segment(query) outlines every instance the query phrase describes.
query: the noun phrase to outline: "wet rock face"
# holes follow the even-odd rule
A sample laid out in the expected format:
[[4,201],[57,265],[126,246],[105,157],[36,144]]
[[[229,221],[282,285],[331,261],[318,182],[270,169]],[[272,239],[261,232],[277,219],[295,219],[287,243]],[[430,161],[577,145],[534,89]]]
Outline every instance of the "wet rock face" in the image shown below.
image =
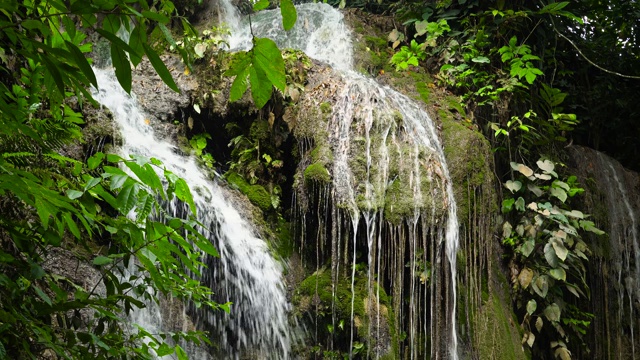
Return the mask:
[[136,97],[138,102],[149,117],[148,122],[161,137],[177,138],[178,129],[172,122],[177,121],[182,122],[183,115],[180,110],[191,105],[191,97],[198,87],[198,83],[194,77],[185,72],[186,67],[177,56],[163,55],[161,58],[169,70],[181,93],[175,92],[166,85],[146,57],[136,68],[132,74],[132,92]]
[[636,359],[640,353],[640,284],[640,196],[640,174],[627,170],[617,161],[600,152],[580,146],[573,146],[569,148],[571,172],[578,176],[581,186],[585,188],[584,205],[598,227],[607,232],[607,239],[592,238],[589,244],[592,253],[588,267],[587,281],[591,291],[590,312],[596,315],[590,327],[591,355],[595,358],[608,358],[612,356],[617,359]]
[[[84,259],[78,257],[71,251],[56,247],[50,249],[45,260],[42,265],[43,269],[49,273],[65,277],[88,292],[93,297],[104,297],[106,294],[106,288],[102,280],[102,276],[99,270],[92,266]],[[93,320],[94,310],[88,307],[80,309],[80,318],[82,324],[89,324]],[[73,317],[73,312],[69,312],[68,316]]]

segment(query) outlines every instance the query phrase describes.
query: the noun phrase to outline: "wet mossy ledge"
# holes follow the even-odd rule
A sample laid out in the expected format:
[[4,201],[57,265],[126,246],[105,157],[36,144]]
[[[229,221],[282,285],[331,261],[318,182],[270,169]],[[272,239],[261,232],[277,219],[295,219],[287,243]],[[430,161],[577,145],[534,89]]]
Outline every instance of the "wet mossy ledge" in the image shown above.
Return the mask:
[[253,185],[247,182],[243,177],[238,174],[233,172],[226,173],[226,179],[230,185],[236,188],[245,195],[255,205],[265,212],[269,211],[272,207],[271,196],[263,186],[255,184]]
[[[354,342],[363,344],[376,358],[387,359],[395,359],[397,351],[393,346],[396,342],[396,330],[393,323],[394,319],[390,298],[382,287],[374,281],[370,282],[373,290],[369,291],[367,278],[365,273],[358,271],[352,286],[352,279],[342,277],[334,284],[331,278],[331,272],[328,268],[322,267],[302,281],[294,290],[292,300],[295,308],[296,316],[306,319],[312,319],[310,324],[313,328],[309,332],[314,338],[310,340],[317,344],[315,350],[317,354],[325,354],[329,352],[337,356],[349,354],[351,324],[353,319],[354,335]],[[333,339],[331,344],[323,343],[322,339]]]

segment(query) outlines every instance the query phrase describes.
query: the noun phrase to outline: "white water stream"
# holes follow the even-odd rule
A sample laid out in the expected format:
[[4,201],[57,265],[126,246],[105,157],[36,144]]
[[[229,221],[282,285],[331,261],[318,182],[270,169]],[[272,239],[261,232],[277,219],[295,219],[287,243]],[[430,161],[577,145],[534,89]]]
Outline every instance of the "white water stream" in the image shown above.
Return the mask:
[[[635,339],[634,326],[638,315],[634,308],[634,303],[640,302],[640,240],[638,234],[638,223],[630,195],[633,191],[628,191],[629,186],[626,180],[624,167],[611,158],[601,153],[597,153],[597,159],[601,184],[608,184],[601,189],[607,194],[606,198],[610,223],[609,234],[615,267],[615,272],[618,277],[618,303],[622,307],[625,302],[625,289],[628,302],[628,310],[631,346],[631,358],[636,359]],[[623,323],[624,309],[620,308],[618,312],[618,322]]]
[[[345,84],[333,105],[332,116],[327,129],[334,148],[333,171],[333,197],[349,211],[353,225],[352,294],[354,294],[356,250],[356,237],[359,219],[365,219],[369,254],[374,253],[374,247],[376,211],[387,189],[395,180],[390,177],[388,139],[393,136],[390,131],[395,122],[380,123],[380,113],[399,113],[402,120],[401,126],[414,145],[404,161],[409,164],[408,186],[412,188],[416,219],[411,219],[414,230],[417,225],[424,199],[435,198],[438,191],[443,192],[446,221],[443,231],[444,251],[450,267],[451,282],[447,291],[451,298],[447,310],[450,317],[448,321],[448,355],[434,354],[437,358],[447,356],[451,359],[458,359],[456,324],[456,253],[458,249],[459,228],[452,186],[443,151],[432,120],[424,110],[409,98],[354,71],[352,36],[339,11],[325,4],[305,4],[297,6],[298,18],[296,25],[288,32],[284,32],[279,11],[263,11],[251,16],[252,32],[247,18],[241,19],[229,0],[219,0],[224,22],[230,25],[232,33],[229,42],[232,50],[248,50],[252,46],[251,35],[272,38],[279,46],[302,50],[310,57],[328,64],[339,71]],[[353,119],[362,119],[365,127],[364,151],[366,159],[366,171],[364,189],[359,188],[353,172],[350,151],[359,140],[352,133]],[[432,188],[425,189],[422,177],[427,166],[434,176]],[[386,127],[381,131],[382,138],[373,139],[372,128]],[[418,344],[419,334],[410,332],[409,344]],[[432,303],[447,295],[431,293]],[[376,268],[375,259],[369,257],[369,268]],[[353,348],[353,307],[352,303],[351,344]],[[412,359],[417,357],[417,349],[409,354]],[[409,296],[415,295],[413,287]],[[432,194],[423,194],[427,189]],[[415,243],[417,234],[412,235]],[[368,282],[371,289],[371,277]]]
[[[258,238],[254,229],[226,198],[223,190],[200,169],[193,157],[179,155],[175,145],[157,137],[153,130],[145,121],[145,116],[134,96],[130,96],[119,86],[112,69],[95,69],[99,90],[93,93],[94,98],[112,112],[122,134],[123,144],[120,151],[123,156],[133,154],[160,159],[169,171],[184,178],[190,187],[197,207],[198,219],[205,227],[204,232],[219,251],[220,259],[207,259],[208,268],[204,271],[202,281],[216,292],[215,300],[221,303],[232,301],[231,313],[198,311],[193,318],[197,324],[212,332],[211,340],[220,351],[209,358],[216,359],[238,359],[242,356],[249,356],[253,359],[288,359],[294,338],[287,316],[290,309],[282,283],[282,268],[270,255],[265,242]],[[153,330],[164,328],[161,312],[150,303],[149,308],[138,312],[133,320]],[[187,211],[183,205],[175,202],[170,205],[169,213],[174,216],[183,216]],[[197,359],[207,359],[209,354],[197,354]]]

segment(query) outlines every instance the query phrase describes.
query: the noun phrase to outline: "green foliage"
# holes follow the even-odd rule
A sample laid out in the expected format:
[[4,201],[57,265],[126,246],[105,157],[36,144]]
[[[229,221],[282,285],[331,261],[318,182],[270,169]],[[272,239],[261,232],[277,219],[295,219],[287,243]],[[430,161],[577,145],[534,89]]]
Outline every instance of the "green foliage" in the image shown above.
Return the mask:
[[588,215],[569,207],[570,199],[585,191],[577,185],[576,176],[571,176],[564,181],[559,178],[553,161],[540,159],[537,163],[538,172],[523,164],[512,162],[511,167],[518,176],[503,185],[512,195],[503,199],[502,212],[508,215],[511,221],[505,221],[503,225],[503,243],[514,252],[513,262],[519,273],[513,279],[517,303],[523,314],[523,324],[525,331],[523,340],[538,357],[550,351],[557,357],[570,358],[573,346],[585,346],[583,338],[593,316],[570,304],[580,298],[589,298],[589,288],[586,281],[586,265],[590,251],[581,234],[591,232],[600,235],[605,234],[594,226]]
[[410,46],[402,46],[401,50],[392,56],[390,63],[396,66],[396,71],[405,70],[407,69],[409,65],[418,66],[420,61],[426,59],[426,54],[422,46],[418,44],[415,40],[412,40]]
[[207,146],[207,140],[212,138],[208,133],[195,134],[189,141],[189,144],[193,150],[194,155],[198,157],[203,164],[208,168],[213,168],[215,161],[210,153],[207,153],[205,150]]
[[[286,88],[286,78],[284,62],[282,54],[273,40],[266,38],[253,37],[253,48],[247,52],[240,52],[235,55],[228,69],[224,74],[228,76],[235,76],[230,93],[230,101],[237,101],[242,97],[250,84],[252,97],[255,105],[259,109],[265,106],[271,97],[273,86],[284,93]],[[280,5],[284,29],[288,31],[293,27],[297,18],[297,13],[292,0],[281,0]],[[254,3],[254,11],[261,10],[267,7],[269,2],[265,0]]]
[[[206,238],[196,230],[195,206],[187,184],[162,166],[158,160],[135,157],[129,159],[98,153],[83,162],[62,155],[62,146],[81,140],[82,117],[71,98],[81,107],[85,101],[93,101],[87,89],[98,85],[87,55],[93,49],[86,32],[91,29],[108,42],[116,75],[124,90],[131,90],[131,64],[136,65],[146,56],[158,74],[170,88],[179,91],[168,70],[148,43],[147,33],[157,29],[172,41],[166,26],[175,10],[171,1],[35,1],[4,1],[0,14],[0,106],[2,124],[0,131],[0,194],[3,199],[0,212],[0,354],[22,359],[48,357],[81,359],[132,358],[152,359],[155,353],[187,358],[184,350],[178,344],[180,340],[207,342],[202,332],[152,333],[142,328],[131,332],[126,315],[163,295],[174,297],[216,309],[227,306],[210,301],[211,291],[190,275],[199,276],[204,256],[217,256],[216,250]],[[97,284],[86,285],[92,279],[76,279],[45,264],[53,255],[75,257],[80,264],[93,264],[98,270]],[[192,211],[187,219],[172,219],[158,203],[158,199],[184,202]],[[126,42],[115,34],[122,28],[131,33]],[[128,275],[125,267],[138,268],[140,275]],[[98,284],[104,287],[104,293],[97,294]]]
[[267,103],[271,96],[272,90],[274,86],[281,91],[285,92],[286,80],[284,66],[284,61],[281,53],[274,41],[267,38],[254,38],[254,46],[249,52],[241,52],[235,55],[230,67],[225,73],[226,76],[236,76],[232,84],[230,95],[230,101],[238,101],[246,91],[250,83],[252,96],[256,107],[261,108]]
[[[187,203],[195,214],[193,200],[185,182],[164,168],[158,160],[138,157],[126,160],[116,155],[96,154],[87,161],[86,167],[73,170],[79,175],[76,181],[57,184],[47,177],[41,178],[2,161],[0,180],[0,193],[13,198],[15,204],[21,204],[22,218],[1,217],[0,223],[3,239],[0,261],[2,271],[0,293],[2,297],[0,340],[10,353],[20,357],[36,357],[46,349],[61,357],[82,358],[104,358],[135,353],[142,358],[150,358],[153,350],[174,354],[183,352],[180,346],[167,344],[165,335],[148,333],[142,328],[136,334],[128,331],[125,316],[135,309],[145,307],[141,300],[156,301],[160,294],[193,301],[217,309],[218,305],[210,300],[211,291],[186,274],[185,266],[198,277],[203,266],[201,258],[204,254],[217,257],[217,252],[206,238],[196,230],[197,222],[193,219],[171,218],[156,201],[156,196],[166,200],[176,199]],[[89,261],[93,256],[91,238],[106,241],[109,251],[93,258],[92,263],[100,268],[101,280],[107,293],[96,296],[97,285],[90,290],[79,286],[77,280],[52,271],[42,265],[53,248],[79,248],[78,261]],[[174,340],[207,341],[200,332],[187,332],[170,335]],[[94,313],[93,318],[82,317],[79,312],[90,308]],[[124,269],[130,266],[136,267],[140,274],[128,275]],[[152,220],[151,214],[162,215],[168,222]],[[129,174],[113,164],[123,166],[130,170]],[[151,340],[146,346],[141,339]]]
[[539,57],[531,54],[531,49],[527,44],[517,45],[517,37],[513,36],[510,40],[508,45],[506,45],[497,50],[501,57],[502,63],[509,63],[510,67],[510,73],[511,77],[516,77],[520,80],[524,77],[528,84],[533,84],[537,77],[538,76],[543,75],[542,71],[533,65],[532,61],[541,59]]

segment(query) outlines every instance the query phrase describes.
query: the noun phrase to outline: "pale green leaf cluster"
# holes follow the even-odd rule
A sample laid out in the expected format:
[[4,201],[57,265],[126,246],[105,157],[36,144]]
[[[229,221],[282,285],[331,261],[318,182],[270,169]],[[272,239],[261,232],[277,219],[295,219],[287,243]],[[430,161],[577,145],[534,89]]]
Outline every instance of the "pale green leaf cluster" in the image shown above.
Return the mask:
[[602,231],[597,229],[587,214],[569,207],[569,199],[585,191],[577,185],[576,176],[571,176],[565,180],[560,179],[554,162],[548,159],[541,159],[536,162],[536,171],[524,164],[512,162],[511,167],[514,172],[514,180],[508,180],[504,185],[513,196],[507,196],[502,202],[502,212],[510,216],[511,221],[506,221],[503,225],[503,243],[508,246],[515,252],[520,274],[514,279],[514,287],[519,303],[525,307],[526,312],[523,322],[525,329],[523,340],[529,347],[533,347],[536,337],[554,330],[557,341],[556,347],[562,347],[570,355],[567,345],[572,338],[580,338],[586,331],[592,315],[575,308],[568,308],[564,299],[565,294],[571,294],[577,298],[589,296],[589,288],[586,282],[586,264],[590,252],[581,235],[587,232],[602,235]]

